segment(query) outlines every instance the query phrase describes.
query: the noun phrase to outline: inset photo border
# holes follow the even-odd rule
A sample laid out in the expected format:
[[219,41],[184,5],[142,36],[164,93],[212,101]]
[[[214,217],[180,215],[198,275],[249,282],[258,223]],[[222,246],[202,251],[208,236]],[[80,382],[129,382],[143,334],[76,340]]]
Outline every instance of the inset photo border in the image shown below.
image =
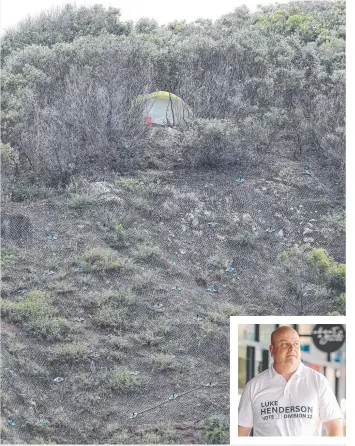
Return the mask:
[[[347,364],[346,357],[346,344],[349,340],[346,325],[346,316],[231,316],[230,321],[230,443],[237,445],[283,444],[292,445],[296,444],[309,445],[337,444],[344,445],[348,444],[349,432],[346,425],[346,419],[350,419],[349,414],[346,410],[346,396],[350,395],[346,375]],[[263,405],[264,417],[269,417],[260,430],[256,427],[251,431],[249,436],[238,436],[238,426],[239,422],[238,409],[239,403],[247,382],[265,371],[273,371],[273,356],[280,355],[281,350],[274,352],[271,342],[271,333],[280,326],[289,326],[295,329],[299,336],[299,349],[295,361],[299,362],[299,353],[301,359],[302,365],[298,372],[302,370],[326,388],[330,399],[329,407],[334,407],[336,414],[324,414],[325,417],[342,417],[342,429],[345,436],[328,436],[323,422],[320,431],[320,435],[308,436],[291,435],[289,429],[294,427],[298,424],[285,423],[285,434],[282,433],[283,424],[279,424],[276,431],[273,425],[275,417],[299,418],[298,425],[302,424],[305,412],[312,414],[313,406],[305,403],[309,389],[300,388],[300,394],[296,402],[300,402],[300,406],[278,405],[279,395],[272,398],[263,392],[265,401],[255,403]],[[257,414],[247,413],[244,397],[243,416],[244,424],[254,424]],[[258,394],[262,395],[260,388],[263,378],[252,382]],[[343,326],[345,336],[336,328],[337,324]],[[276,333],[293,333],[287,330],[281,330]],[[271,409],[271,403],[278,407]],[[331,423],[326,427],[333,428]],[[293,357],[286,359],[294,361]],[[315,370],[310,373],[309,369]]]

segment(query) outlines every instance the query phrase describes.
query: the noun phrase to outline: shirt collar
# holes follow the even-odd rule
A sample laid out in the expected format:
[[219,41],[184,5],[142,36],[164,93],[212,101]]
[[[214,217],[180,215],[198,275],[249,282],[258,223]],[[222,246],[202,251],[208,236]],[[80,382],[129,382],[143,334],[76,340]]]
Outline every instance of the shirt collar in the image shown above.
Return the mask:
[[[274,368],[273,363],[272,363],[269,368],[268,373],[269,375],[269,379],[273,379],[275,376],[279,375]],[[296,375],[301,376],[304,370],[304,365],[301,361],[299,366],[295,372]]]

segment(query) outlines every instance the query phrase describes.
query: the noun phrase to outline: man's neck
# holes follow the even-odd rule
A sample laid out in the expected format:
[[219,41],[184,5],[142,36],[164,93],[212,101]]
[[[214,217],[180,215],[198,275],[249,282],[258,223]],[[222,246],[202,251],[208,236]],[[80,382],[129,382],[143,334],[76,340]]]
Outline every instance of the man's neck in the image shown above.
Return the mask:
[[300,364],[294,365],[286,366],[282,364],[275,364],[274,362],[273,366],[276,372],[284,377],[287,382],[297,370]]

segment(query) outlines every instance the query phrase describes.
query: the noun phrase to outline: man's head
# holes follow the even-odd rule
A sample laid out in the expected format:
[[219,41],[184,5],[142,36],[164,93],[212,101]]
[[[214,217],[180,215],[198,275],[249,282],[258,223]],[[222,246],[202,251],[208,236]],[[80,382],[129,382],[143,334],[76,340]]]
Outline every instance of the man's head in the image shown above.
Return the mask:
[[271,338],[271,344],[269,348],[271,355],[274,359],[274,364],[280,368],[285,368],[287,369],[296,367],[297,368],[300,363],[301,359],[300,344],[299,336],[296,330],[290,327],[286,326],[282,326],[273,331]]

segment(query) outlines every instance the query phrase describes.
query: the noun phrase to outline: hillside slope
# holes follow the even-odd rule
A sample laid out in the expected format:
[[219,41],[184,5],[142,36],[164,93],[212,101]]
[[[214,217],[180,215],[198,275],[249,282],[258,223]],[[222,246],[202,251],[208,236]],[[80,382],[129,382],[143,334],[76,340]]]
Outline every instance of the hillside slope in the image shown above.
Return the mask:
[[[320,248],[325,249],[333,262],[344,262],[343,196],[335,194],[336,186],[326,181],[327,173],[308,164],[275,157],[266,169],[262,164],[257,168],[246,165],[222,170],[145,170],[130,176],[108,175],[89,179],[77,178],[63,192],[49,191],[46,198],[22,202],[7,202],[3,208],[2,286],[3,416],[2,438],[8,443],[151,443],[228,443],[229,391],[229,315],[314,314],[342,311],[339,303],[318,276],[305,275],[305,302],[300,303],[292,285],[292,274],[285,277],[285,262],[279,254],[292,252],[296,244],[307,252]],[[300,282],[296,263],[294,281]],[[245,180],[241,184],[235,180],[240,176]],[[19,220],[27,224],[15,227]]]

